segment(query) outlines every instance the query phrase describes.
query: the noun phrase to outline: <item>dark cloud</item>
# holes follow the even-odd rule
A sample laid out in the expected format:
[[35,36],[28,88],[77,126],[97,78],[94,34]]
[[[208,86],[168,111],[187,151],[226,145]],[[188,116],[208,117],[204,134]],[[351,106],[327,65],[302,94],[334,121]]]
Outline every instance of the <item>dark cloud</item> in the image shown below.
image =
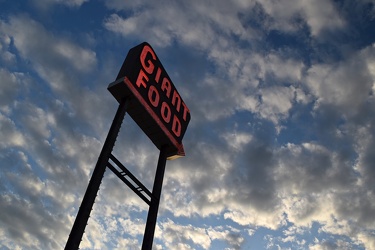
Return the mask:
[[228,174],[227,181],[228,179],[228,189],[233,190],[233,197],[230,198],[234,201],[233,202],[245,204],[254,207],[260,211],[272,211],[278,202],[273,175],[273,169],[275,165],[273,151],[270,145],[264,144],[258,140],[254,140],[244,148],[243,153],[235,158],[239,159],[233,162],[234,167]]

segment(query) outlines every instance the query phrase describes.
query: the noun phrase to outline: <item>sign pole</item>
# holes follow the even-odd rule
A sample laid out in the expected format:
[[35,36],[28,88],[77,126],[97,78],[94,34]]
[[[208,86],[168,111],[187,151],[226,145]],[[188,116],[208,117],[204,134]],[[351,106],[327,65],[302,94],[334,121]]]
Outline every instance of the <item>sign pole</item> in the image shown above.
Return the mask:
[[159,205],[162,188],[163,179],[165,170],[167,155],[167,147],[162,145],[160,151],[157,168],[152,192],[151,203],[149,209],[146,225],[142,246],[142,250],[151,250],[152,248],[153,241]]
[[77,215],[70,234],[64,250],[74,250],[78,249],[86,226],[101,183],[107,164],[115,143],[118,134],[123,120],[125,115],[128,102],[129,100],[123,99],[120,103],[112,124],[104,144],[86,191]]

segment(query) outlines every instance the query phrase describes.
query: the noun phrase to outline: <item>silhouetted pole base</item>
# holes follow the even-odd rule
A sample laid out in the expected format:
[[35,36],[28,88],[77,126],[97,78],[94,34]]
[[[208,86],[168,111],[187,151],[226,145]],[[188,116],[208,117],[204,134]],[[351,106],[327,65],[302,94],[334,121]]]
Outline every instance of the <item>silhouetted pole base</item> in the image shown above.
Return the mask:
[[159,205],[164,175],[167,155],[166,154],[166,148],[165,146],[160,149],[160,153],[153,187],[151,202],[149,209],[146,225],[142,246],[142,250],[151,250],[152,248],[153,241]]
[[120,103],[112,124],[104,144],[96,165],[92,175],[83,199],[74,223],[72,229],[65,247],[65,250],[74,250],[78,249],[86,226],[96,197],[108,162],[123,120],[125,115],[128,101],[124,99]]

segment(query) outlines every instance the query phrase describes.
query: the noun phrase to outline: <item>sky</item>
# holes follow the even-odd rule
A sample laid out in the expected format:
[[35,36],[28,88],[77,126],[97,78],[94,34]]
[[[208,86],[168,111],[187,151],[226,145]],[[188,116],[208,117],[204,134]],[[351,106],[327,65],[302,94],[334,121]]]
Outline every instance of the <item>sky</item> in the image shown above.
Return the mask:
[[[92,172],[118,106],[117,102],[106,88],[113,82],[129,49],[145,41],[152,46],[189,109],[191,120],[183,141],[186,157],[167,162],[154,241],[153,249],[307,249],[314,250],[347,249],[375,249],[375,0],[234,0],[200,1],[46,0],[14,1],[0,0],[0,249],[62,249],[65,245]],[[140,249],[149,206],[107,168],[81,243],[80,249]],[[159,151],[130,117],[126,115],[113,153],[147,188],[152,189]]]

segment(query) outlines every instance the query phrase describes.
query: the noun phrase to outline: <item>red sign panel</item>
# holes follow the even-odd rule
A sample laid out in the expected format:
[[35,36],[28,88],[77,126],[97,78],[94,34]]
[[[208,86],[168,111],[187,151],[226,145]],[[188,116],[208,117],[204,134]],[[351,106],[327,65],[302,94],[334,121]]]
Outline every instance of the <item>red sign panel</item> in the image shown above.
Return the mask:
[[108,89],[119,103],[124,98],[129,99],[129,105],[127,111],[132,118],[159,149],[163,146],[168,146],[168,160],[185,155],[182,143],[182,139],[186,131],[190,118],[190,112],[161,63],[154,51],[148,43],[143,43],[130,50],[120,70],[116,80],[108,86]]

